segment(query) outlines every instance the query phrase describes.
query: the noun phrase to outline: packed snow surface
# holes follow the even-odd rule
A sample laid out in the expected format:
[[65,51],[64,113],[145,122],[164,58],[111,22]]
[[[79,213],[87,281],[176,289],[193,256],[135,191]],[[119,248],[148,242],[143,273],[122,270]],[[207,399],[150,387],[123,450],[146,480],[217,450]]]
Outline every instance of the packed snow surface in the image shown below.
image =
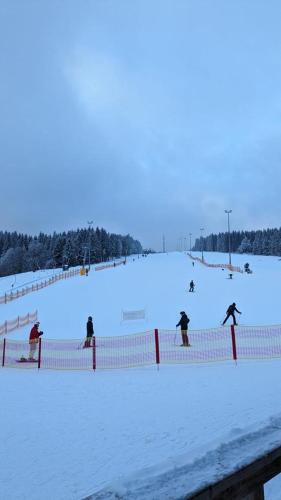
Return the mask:
[[[241,439],[252,429],[257,432],[267,429],[280,418],[281,406],[279,395],[281,360],[258,361],[201,365],[167,366],[96,372],[72,372],[41,370],[1,369],[0,458],[1,498],[9,500],[22,499],[79,499],[106,489],[126,494],[127,478],[135,478],[136,485],[142,481],[144,467],[155,477],[194,463],[223,443]],[[0,307],[0,323],[37,309],[45,339],[52,338],[84,338],[87,315],[93,315],[95,335],[121,335],[157,328],[175,329],[180,310],[186,310],[191,320],[190,329],[218,327],[229,304],[235,301],[243,316],[237,318],[245,325],[281,324],[280,297],[281,261],[276,257],[233,256],[233,265],[242,265],[248,261],[253,271],[251,275],[235,273],[233,280],[228,279],[228,270],[207,268],[198,263],[193,267],[190,259],[185,254],[173,253],[130,259],[127,265],[72,278],[59,282]],[[146,321],[121,321],[122,310],[140,310],[146,310]],[[267,491],[271,499],[281,499],[280,483],[276,480],[268,485]],[[204,254],[208,262],[227,263],[228,256],[223,254]],[[11,339],[28,338],[30,326],[7,335]],[[206,481],[206,471],[200,468],[197,475],[198,483]],[[195,283],[195,294],[187,293],[187,286],[192,278]],[[278,442],[279,429],[276,424],[274,443]],[[169,499],[182,492],[171,491]],[[238,444],[236,458],[241,461]]]

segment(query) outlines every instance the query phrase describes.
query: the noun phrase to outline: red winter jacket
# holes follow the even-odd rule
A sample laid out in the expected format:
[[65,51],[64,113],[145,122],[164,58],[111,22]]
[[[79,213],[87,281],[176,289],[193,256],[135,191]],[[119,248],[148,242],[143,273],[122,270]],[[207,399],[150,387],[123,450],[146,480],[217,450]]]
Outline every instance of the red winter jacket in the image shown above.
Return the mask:
[[29,338],[29,342],[30,344],[34,343],[38,343],[39,336],[38,326],[34,325],[31,330]]

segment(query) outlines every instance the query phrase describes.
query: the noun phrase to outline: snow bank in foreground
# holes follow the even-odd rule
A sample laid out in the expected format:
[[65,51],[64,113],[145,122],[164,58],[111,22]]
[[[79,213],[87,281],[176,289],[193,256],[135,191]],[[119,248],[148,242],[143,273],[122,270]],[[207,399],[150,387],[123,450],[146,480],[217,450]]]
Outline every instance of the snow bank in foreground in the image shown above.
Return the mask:
[[220,438],[220,443],[217,441],[205,446],[205,452],[201,449],[185,455],[160,464],[156,467],[148,468],[134,474],[127,478],[111,484],[98,493],[88,497],[94,500],[107,500],[121,498],[139,500],[172,499],[181,499],[196,493],[200,490],[249,464],[254,460],[281,446],[281,414],[271,419],[264,425],[249,429],[233,429],[230,434]]

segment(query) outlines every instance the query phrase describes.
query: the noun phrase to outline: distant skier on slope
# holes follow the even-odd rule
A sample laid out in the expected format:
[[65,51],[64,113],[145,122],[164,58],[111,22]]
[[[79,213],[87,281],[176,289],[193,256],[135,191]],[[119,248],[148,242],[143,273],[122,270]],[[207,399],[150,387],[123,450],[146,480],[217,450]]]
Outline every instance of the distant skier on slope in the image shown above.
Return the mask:
[[180,314],[181,314],[181,318],[179,322],[177,323],[176,327],[181,326],[181,330],[182,340],[183,344],[180,346],[184,346],[186,347],[190,346],[188,337],[187,333],[188,327],[189,320],[190,321],[188,317],[184,311],[181,311]]
[[231,315],[233,319],[233,324],[236,325],[237,325],[236,318],[234,313],[235,311],[239,313],[239,314],[243,314],[236,308],[236,303],[232,303],[228,308],[226,312],[226,317],[223,322],[222,324],[223,326]]
[[193,280],[191,280],[189,287],[189,292],[194,292],[194,289],[195,285]]
[[34,361],[34,357],[37,347],[38,342],[39,344],[39,337],[44,334],[43,333],[42,331],[39,331],[39,325],[40,325],[39,321],[37,321],[32,328],[30,332],[29,338],[29,342],[30,348],[29,356],[28,360],[30,361]]
[[93,316],[89,316],[88,319],[86,326],[87,334],[86,340],[85,340],[83,348],[87,348],[91,347],[91,340],[93,336],[94,332],[92,317]]

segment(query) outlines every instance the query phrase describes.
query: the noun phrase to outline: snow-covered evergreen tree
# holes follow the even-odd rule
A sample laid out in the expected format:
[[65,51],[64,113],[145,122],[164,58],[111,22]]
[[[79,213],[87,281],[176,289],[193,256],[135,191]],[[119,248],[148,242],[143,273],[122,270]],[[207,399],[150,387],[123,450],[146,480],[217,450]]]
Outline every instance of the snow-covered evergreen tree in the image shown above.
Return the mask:
[[246,236],[245,236],[239,246],[237,250],[238,253],[251,253],[252,251],[252,245],[250,239]]

